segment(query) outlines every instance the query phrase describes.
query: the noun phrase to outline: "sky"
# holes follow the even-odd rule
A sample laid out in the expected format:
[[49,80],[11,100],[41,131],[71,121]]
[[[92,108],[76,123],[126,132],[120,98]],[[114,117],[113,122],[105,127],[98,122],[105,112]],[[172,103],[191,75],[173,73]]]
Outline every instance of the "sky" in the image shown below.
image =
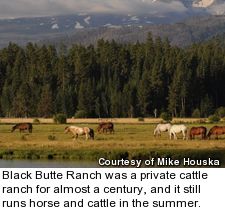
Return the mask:
[[42,16],[59,15],[79,13],[136,13],[134,14],[144,13],[169,12],[184,12],[187,10],[182,3],[178,1],[174,0],[166,0],[162,1],[152,0],[0,0],[0,18],[14,18],[21,17]]

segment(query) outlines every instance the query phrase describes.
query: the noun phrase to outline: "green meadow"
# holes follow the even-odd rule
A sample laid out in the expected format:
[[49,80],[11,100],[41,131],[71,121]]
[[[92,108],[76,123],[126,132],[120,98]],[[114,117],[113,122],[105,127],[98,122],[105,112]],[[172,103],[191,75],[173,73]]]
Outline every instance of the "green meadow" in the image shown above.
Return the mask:
[[[129,158],[130,159],[145,159],[153,157],[165,157],[180,158],[187,157],[204,159],[209,157],[219,159],[224,162],[225,158],[225,136],[220,136],[219,140],[212,139],[210,140],[201,140],[199,136],[194,140],[183,140],[181,135],[178,136],[178,140],[170,140],[167,132],[156,138],[152,135],[156,124],[115,124],[115,134],[99,134],[96,132],[97,124],[79,124],[80,127],[88,126],[95,130],[95,140],[85,140],[85,136],[79,136],[77,140],[73,140],[71,133],[65,134],[63,129],[68,125],[46,124],[33,124],[33,133],[21,133],[17,130],[11,133],[12,124],[0,124],[0,159],[52,159],[75,160],[96,160],[101,157],[113,159]],[[197,126],[200,124],[186,124],[189,129],[193,126]],[[212,124],[204,124],[208,129],[214,125]]]

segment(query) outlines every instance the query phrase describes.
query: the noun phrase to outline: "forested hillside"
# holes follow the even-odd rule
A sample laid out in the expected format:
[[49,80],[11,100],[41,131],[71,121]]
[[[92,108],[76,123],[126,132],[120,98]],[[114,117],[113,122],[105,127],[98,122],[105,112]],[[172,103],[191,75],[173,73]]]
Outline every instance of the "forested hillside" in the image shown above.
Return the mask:
[[[103,25],[89,25],[86,23],[89,27],[74,29],[74,25],[71,25],[68,29],[66,23],[70,22],[71,24],[77,22],[71,17],[65,17],[27,18],[29,19],[24,18],[12,20],[0,20],[0,49],[7,46],[10,41],[24,47],[29,42],[37,43],[40,45],[44,44],[48,45],[50,44],[58,47],[62,43],[69,47],[74,43],[88,46],[90,43],[96,46],[99,39],[103,39],[109,41],[114,40],[120,43],[133,43],[137,41],[141,42],[145,42],[149,31],[155,37],[159,36],[163,39],[167,37],[170,41],[171,45],[175,45],[181,47],[189,46],[194,43],[197,43],[208,40],[215,36],[221,35],[225,33],[225,15],[219,15],[217,16],[200,16],[189,18],[184,21],[178,18],[180,22],[168,24],[154,24],[150,21],[144,18],[145,22],[136,22],[138,19],[135,15],[132,22],[123,22],[123,18],[115,16],[122,22]],[[109,17],[103,15],[98,17],[98,23],[101,19],[103,21],[108,21]],[[132,17],[128,17],[127,20],[133,19]]]
[[158,115],[164,111],[169,111],[173,116],[190,117],[194,111],[199,110],[202,117],[207,116],[215,111],[219,106],[225,106],[225,50],[217,39],[200,44],[196,44],[184,49],[171,46],[168,40],[155,39],[149,34],[146,43],[124,44],[99,40],[95,48],[91,45],[86,47],[75,44],[68,49],[62,46],[58,52],[54,46],[39,46],[29,43],[24,49],[14,44],[10,43],[7,48],[0,50],[0,115],[10,117],[49,117],[57,113],[64,113],[69,117],[80,115],[88,117],[126,117],[153,116],[156,109]]

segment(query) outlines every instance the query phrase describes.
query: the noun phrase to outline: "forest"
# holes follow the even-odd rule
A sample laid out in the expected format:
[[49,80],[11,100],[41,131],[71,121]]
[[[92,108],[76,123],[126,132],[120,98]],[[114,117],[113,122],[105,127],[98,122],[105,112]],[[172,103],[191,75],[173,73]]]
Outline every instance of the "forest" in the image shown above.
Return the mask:
[[11,42],[7,47],[0,49],[0,116],[5,117],[51,117],[57,113],[62,113],[69,117],[149,117],[158,116],[163,112],[168,112],[174,117],[190,117],[194,115],[201,117],[207,117],[220,107],[225,107],[225,49],[216,38],[203,43],[194,44],[185,48],[172,46],[167,39],[155,38],[149,33],[145,43],[136,42],[132,44],[120,43],[100,39],[95,46],[72,45],[67,49],[63,44],[58,48],[52,45],[39,45],[29,42],[24,48]]

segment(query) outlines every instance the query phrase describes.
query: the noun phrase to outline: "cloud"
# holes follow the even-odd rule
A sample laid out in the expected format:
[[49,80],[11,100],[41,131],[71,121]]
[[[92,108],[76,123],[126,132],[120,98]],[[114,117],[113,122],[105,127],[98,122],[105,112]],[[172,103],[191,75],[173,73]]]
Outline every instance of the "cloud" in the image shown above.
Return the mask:
[[45,16],[52,15],[71,14],[84,12],[87,13],[137,13],[150,13],[161,12],[159,13],[168,12],[183,12],[187,10],[182,3],[176,0],[165,0],[161,1],[153,0],[0,0],[0,18],[20,17],[33,16]]

